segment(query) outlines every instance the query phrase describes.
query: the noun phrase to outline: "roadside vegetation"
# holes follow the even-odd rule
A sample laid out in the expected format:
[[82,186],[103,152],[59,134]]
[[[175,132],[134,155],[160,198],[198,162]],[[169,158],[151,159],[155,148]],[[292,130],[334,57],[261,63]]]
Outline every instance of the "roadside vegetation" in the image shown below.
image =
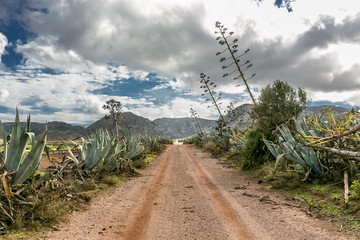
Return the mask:
[[[234,104],[222,107],[222,95],[216,91],[217,83],[204,73],[200,73],[200,87],[210,107],[219,115],[215,126],[209,130],[202,129],[196,109],[190,108],[197,135],[185,141],[199,147],[218,157],[230,162],[234,167],[252,171],[259,177],[259,184],[264,184],[270,190],[285,191],[301,202],[309,214],[317,218],[328,218],[338,221],[347,229],[351,228],[359,232],[360,188],[360,110],[353,109],[339,116],[329,108],[320,115],[307,116],[305,109],[310,103],[308,94],[301,88],[295,89],[285,81],[277,80],[263,88],[259,98],[255,99],[247,82],[256,75],[246,76],[252,64],[244,58],[249,51],[239,52],[239,41],[218,21],[216,27],[217,40],[224,50],[216,53],[223,65],[224,77],[231,77],[238,85],[245,85],[253,104],[250,114],[252,121],[251,125],[246,129],[230,126],[234,116]],[[0,122],[0,128],[2,139],[0,150],[0,234],[8,235],[14,231],[21,235],[21,230],[35,230],[52,228],[70,213],[86,208],[87,204],[93,197],[127,179],[138,174],[136,170],[148,166],[163,149],[163,145],[173,140],[151,136],[144,132],[141,136],[135,136],[125,122],[126,129],[119,129],[118,121],[124,121],[121,111],[121,103],[111,99],[102,107],[110,112],[105,117],[113,120],[113,127],[110,131],[100,130],[76,141],[67,140],[57,143],[47,143],[47,128],[35,142],[35,135],[31,132],[29,116],[23,129],[20,128],[20,120],[17,110],[12,133],[6,133]],[[52,162],[50,168],[38,169],[43,154]],[[64,154],[60,161],[52,161],[51,156],[54,152]]]
[[[236,73],[234,80],[241,79],[254,103],[250,113],[252,124],[246,129],[230,127],[229,123],[232,115],[230,106],[224,116],[221,109],[221,99],[216,97],[214,89],[217,85],[214,80],[202,73],[200,77],[201,88],[212,103],[209,107],[214,106],[214,110],[219,116],[216,127],[207,131],[202,131],[185,142],[192,143],[216,156],[226,160],[236,167],[246,170],[254,171],[258,177],[260,184],[265,184],[268,189],[274,189],[288,192],[295,198],[300,200],[310,215],[338,221],[347,229],[354,229],[359,233],[360,185],[360,173],[359,169],[360,149],[360,109],[353,109],[344,114],[338,115],[330,108],[320,114],[316,114],[312,116],[307,115],[306,108],[310,103],[310,98],[303,88],[295,89],[285,81],[277,80],[263,88],[256,102],[247,81],[255,76],[253,73],[248,80],[243,72],[251,67],[249,60],[242,60],[248,51],[238,55],[238,40],[233,38],[233,32],[228,32],[227,28],[217,22],[215,26],[218,30],[214,32],[220,36],[216,39],[224,50],[215,54],[221,57],[220,61],[226,64],[221,68],[227,71],[223,76],[227,77]],[[191,113],[197,111],[191,108]]]
[[[146,134],[139,136],[135,136],[130,132],[123,134],[115,133],[115,130],[119,131],[118,126],[114,123],[114,130],[111,134],[106,130],[101,130],[90,134],[85,138],[74,140],[65,140],[57,143],[53,142],[47,144],[47,128],[36,142],[35,137],[30,128],[30,115],[28,118],[25,127],[21,130],[19,115],[17,111],[11,134],[6,132],[0,122],[0,128],[2,139],[0,159],[0,235],[19,239],[33,231],[44,229],[54,228],[56,224],[65,219],[71,213],[86,208],[88,202],[97,195],[138,174],[137,170],[144,168],[150,164],[162,150],[165,144],[172,141],[168,139],[163,139]],[[40,162],[46,155],[50,164],[49,168],[39,169]],[[109,108],[111,116],[120,116],[120,112],[114,111],[121,108]],[[57,160],[52,159],[53,154],[61,155],[63,159]],[[117,104],[115,100],[108,103]]]

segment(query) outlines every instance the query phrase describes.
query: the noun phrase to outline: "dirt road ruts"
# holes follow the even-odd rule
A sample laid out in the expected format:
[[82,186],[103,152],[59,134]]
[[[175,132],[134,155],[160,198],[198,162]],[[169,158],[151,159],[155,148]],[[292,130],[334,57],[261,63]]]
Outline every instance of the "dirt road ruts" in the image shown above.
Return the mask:
[[139,240],[164,239],[174,240],[181,239],[244,239],[273,240],[282,239],[286,240],[307,239],[327,240],[354,239],[339,232],[339,227],[331,223],[311,217],[299,207],[299,203],[280,194],[266,191],[249,175],[228,167],[215,159],[189,145],[172,145],[148,168],[141,172],[141,176],[124,183],[112,191],[93,200],[88,210],[73,214],[68,222],[60,225],[57,231],[44,234],[43,239],[135,239]]

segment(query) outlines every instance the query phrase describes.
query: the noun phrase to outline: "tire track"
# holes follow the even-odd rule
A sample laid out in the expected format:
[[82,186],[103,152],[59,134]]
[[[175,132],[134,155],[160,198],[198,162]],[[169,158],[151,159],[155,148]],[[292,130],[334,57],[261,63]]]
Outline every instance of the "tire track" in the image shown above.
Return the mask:
[[123,239],[130,240],[139,240],[143,239],[147,227],[150,219],[153,208],[159,195],[165,175],[167,169],[169,164],[169,160],[173,154],[175,148],[171,147],[166,154],[165,158],[159,168],[157,175],[153,181],[148,188],[148,192],[147,192],[142,205],[141,204],[131,219],[129,219],[129,224],[123,237]]
[[199,165],[195,162],[192,156],[183,148],[181,148],[181,152],[186,156],[186,158],[193,168],[198,176],[202,181],[207,191],[212,198],[216,203],[219,208],[227,221],[237,234],[238,235],[238,239],[249,240],[253,239],[251,235],[247,231],[244,227],[241,226],[236,215],[232,209],[227,203],[225,199],[218,188],[204,173],[201,169]]

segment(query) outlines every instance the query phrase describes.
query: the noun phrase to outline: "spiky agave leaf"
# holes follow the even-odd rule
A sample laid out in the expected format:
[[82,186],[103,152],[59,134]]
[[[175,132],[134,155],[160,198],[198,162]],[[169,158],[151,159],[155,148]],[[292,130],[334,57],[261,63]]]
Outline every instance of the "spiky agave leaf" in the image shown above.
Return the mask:
[[30,116],[28,117],[27,122],[22,132],[20,130],[20,123],[18,111],[16,108],[16,115],[15,120],[12,131],[10,137],[10,142],[7,150],[4,147],[4,155],[6,155],[6,158],[4,158],[4,162],[8,171],[14,170],[18,170],[21,161],[26,149],[29,139],[32,143],[33,142],[35,137],[34,133],[29,132],[30,122]]
[[25,158],[21,164],[18,170],[15,174],[12,179],[12,184],[20,184],[24,183],[31,174],[35,171],[36,171],[39,165],[41,158],[43,152],[46,144],[47,134],[48,130],[46,125],[45,129],[40,139],[36,142],[34,144],[28,155]]

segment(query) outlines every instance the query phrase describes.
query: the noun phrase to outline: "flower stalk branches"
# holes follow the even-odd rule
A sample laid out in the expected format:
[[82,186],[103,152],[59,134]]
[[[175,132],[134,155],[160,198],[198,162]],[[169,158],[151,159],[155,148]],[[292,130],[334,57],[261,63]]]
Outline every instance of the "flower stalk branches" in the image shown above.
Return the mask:
[[200,125],[199,116],[197,112],[192,108],[190,108],[190,112],[191,116],[194,120],[196,129],[198,135],[203,135],[203,132]]
[[[215,31],[215,34],[221,35],[216,38],[220,45],[224,45],[227,47],[223,51],[215,53],[217,56],[223,54],[227,51],[230,53],[230,57],[222,57],[219,62],[225,62],[229,60],[232,62],[227,65],[222,66],[222,69],[227,69],[233,66],[236,66],[236,68],[229,72],[224,74],[223,77],[229,76],[236,72],[240,74],[232,80],[242,79],[249,93],[254,105],[256,105],[256,102],[254,98],[247,82],[256,75],[252,73],[252,76],[246,79],[244,73],[248,69],[252,66],[249,60],[242,63],[240,58],[250,51],[247,49],[243,54],[237,55],[238,49],[238,39],[236,38],[230,42],[230,37],[235,33],[231,31],[227,34],[227,28],[219,22],[217,20],[215,27],[219,29],[219,31]],[[239,86],[241,85],[236,85]]]
[[[200,88],[204,89],[204,93],[201,95],[204,96],[205,94],[209,94],[210,98],[207,98],[206,101],[211,101],[212,105],[214,105],[219,114],[218,126],[217,129],[220,133],[221,136],[222,130],[226,125],[225,119],[222,113],[220,108],[221,102],[219,104],[218,102],[221,98],[222,94],[221,93],[217,94],[214,90],[217,86],[214,82],[210,81],[210,77],[206,76],[203,72],[200,75],[201,80],[200,81],[201,85]],[[207,106],[207,108],[211,107],[212,106]]]

